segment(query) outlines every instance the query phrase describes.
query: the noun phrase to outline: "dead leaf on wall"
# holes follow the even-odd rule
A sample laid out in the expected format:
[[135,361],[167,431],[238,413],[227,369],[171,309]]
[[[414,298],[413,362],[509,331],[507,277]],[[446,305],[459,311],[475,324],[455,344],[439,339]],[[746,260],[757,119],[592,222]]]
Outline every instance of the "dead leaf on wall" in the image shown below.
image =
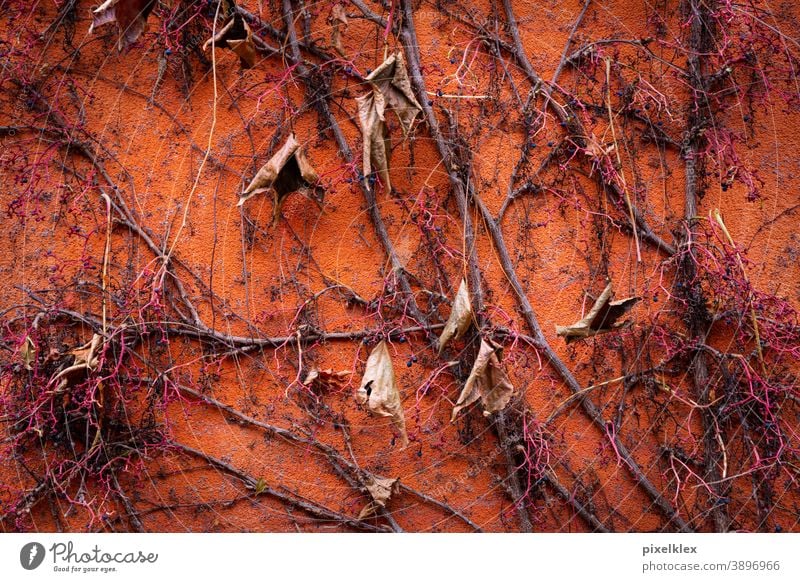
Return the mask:
[[637,297],[631,297],[616,301],[610,301],[613,294],[612,284],[609,283],[593,305],[590,311],[584,318],[569,326],[556,326],[556,332],[558,336],[564,337],[567,343],[580,339],[608,332],[623,327],[626,323],[617,321],[629,311],[641,299]]
[[408,134],[416,117],[422,110],[414,95],[402,53],[396,52],[388,57],[382,64],[365,78],[383,98],[385,104],[381,110],[382,111],[387,107],[393,109],[401,124],[404,135]]
[[117,45],[118,50],[122,51],[137,41],[145,29],[147,18],[155,5],[155,0],[107,0],[93,11],[93,20],[89,30],[90,35],[98,27],[110,23],[116,23],[120,34]]
[[71,350],[70,354],[73,356],[73,363],[52,377],[49,384],[56,384],[55,392],[62,392],[67,386],[97,367],[100,357],[102,338],[99,334],[94,334],[91,340],[82,346]]
[[607,145],[603,145],[593,132],[589,136],[586,140],[586,145],[583,152],[596,163],[600,164],[602,160],[614,151],[614,144]]
[[373,171],[377,171],[387,190],[392,190],[389,175],[389,165],[391,153],[391,142],[387,127],[384,121],[383,98],[371,93],[356,98],[359,123],[362,131],[363,147],[363,174],[368,177]]
[[263,493],[267,490],[268,486],[266,481],[263,477],[259,477],[256,482],[253,489],[256,495],[259,495]]
[[277,223],[282,205],[288,195],[299,190],[305,190],[315,185],[319,180],[318,175],[305,156],[302,148],[295,138],[294,134],[290,134],[289,138],[277,153],[265,164],[261,168],[241,195],[237,205],[242,206],[245,201],[258,194],[272,189],[274,197],[273,224]]
[[392,495],[397,494],[399,487],[399,478],[383,478],[374,476],[370,476],[366,481],[365,486],[372,499],[360,512],[358,518],[360,520],[370,517],[376,514],[379,508],[385,508]]
[[257,51],[253,39],[252,31],[247,23],[239,13],[235,13],[225,25],[215,36],[205,42],[203,46],[204,51],[213,45],[218,47],[227,48],[236,53],[239,57],[242,68],[251,68],[257,63]]
[[327,21],[331,24],[332,29],[331,38],[331,45],[338,54],[345,56],[343,45],[342,46],[343,35],[349,23],[343,4],[336,3],[333,7]]
[[505,408],[510,401],[515,391],[502,365],[502,346],[489,339],[482,339],[478,355],[451,415],[451,422],[454,422],[459,412],[477,401],[481,400],[484,416],[488,416]]
[[407,136],[417,115],[421,112],[421,108],[414,95],[403,58],[402,53],[398,52],[389,56],[382,64],[365,78],[371,89],[370,93],[356,98],[358,109],[358,118],[363,137],[363,157],[364,175],[368,176],[375,169],[379,174],[387,190],[392,190],[388,172],[391,148],[385,114],[387,108],[391,108],[397,116],[405,136]]
[[326,389],[341,389],[346,385],[348,376],[352,373],[348,370],[340,371],[337,372],[330,369],[321,370],[314,366],[308,373],[303,381],[303,385],[308,386],[317,386]]
[[472,307],[466,281],[462,279],[452,305],[452,310],[439,339],[439,348],[438,352],[440,356],[449,341],[459,339],[469,327],[472,321]]
[[36,361],[37,353],[36,347],[31,337],[27,335],[20,349],[20,353],[25,369],[32,370],[32,364]]
[[360,387],[356,395],[356,399],[359,404],[367,404],[369,411],[379,416],[391,418],[394,425],[400,434],[403,446],[407,446],[409,442],[406,430],[404,414],[389,351],[385,341],[381,341],[372,351],[367,361],[365,370]]

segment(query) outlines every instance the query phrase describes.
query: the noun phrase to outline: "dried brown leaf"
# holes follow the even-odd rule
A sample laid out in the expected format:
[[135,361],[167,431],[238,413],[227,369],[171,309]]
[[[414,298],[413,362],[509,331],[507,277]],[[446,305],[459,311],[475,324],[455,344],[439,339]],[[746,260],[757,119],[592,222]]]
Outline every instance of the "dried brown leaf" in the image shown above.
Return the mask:
[[331,45],[341,57],[345,55],[344,49],[342,43],[344,32],[349,23],[343,4],[336,3],[332,9],[328,21],[331,25],[332,29],[331,38]]
[[450,341],[459,339],[464,334],[471,324],[472,318],[472,307],[467,285],[466,281],[462,279],[452,305],[452,310],[439,339],[439,356]]
[[37,353],[37,349],[31,337],[27,335],[20,349],[20,353],[25,369],[32,370],[32,364],[36,361]]
[[396,494],[399,489],[399,478],[383,478],[374,476],[370,476],[365,484],[365,486],[372,499],[360,512],[358,518],[360,520],[370,517],[376,514],[379,508],[385,508],[392,495]]
[[93,20],[89,30],[90,35],[98,27],[110,23],[116,23],[120,34],[117,45],[119,51],[124,50],[137,41],[145,29],[147,18],[155,5],[155,0],[107,0],[93,11]]
[[391,190],[391,186],[389,174],[389,164],[391,152],[391,142],[384,118],[383,105],[383,98],[376,93],[372,92],[356,98],[358,113],[358,119],[361,127],[363,139],[363,174],[368,177],[375,169],[378,173],[387,190]]
[[259,477],[256,482],[254,488],[254,492],[258,495],[262,494],[263,492],[267,490],[268,486],[266,481],[263,477]]
[[414,95],[403,58],[402,53],[398,52],[391,55],[365,79],[371,87],[371,92],[357,98],[358,118],[363,136],[363,157],[364,175],[368,176],[375,169],[379,174],[387,191],[391,189],[389,174],[389,165],[391,146],[385,115],[386,108],[391,108],[399,119],[404,135],[408,134],[416,117],[420,113],[421,108]]
[[372,517],[377,513],[378,507],[376,503],[371,501],[365,505],[359,513],[357,520],[363,520]]
[[590,311],[584,318],[569,326],[556,326],[556,332],[558,336],[564,337],[567,343],[580,339],[608,332],[624,326],[625,322],[617,321],[628,312],[640,299],[639,297],[631,297],[615,301],[610,301],[613,294],[613,288],[610,282],[593,305]]
[[89,372],[98,365],[101,350],[102,338],[99,334],[93,334],[92,339],[84,345],[74,349],[70,353],[73,357],[73,363],[52,377],[49,384],[57,384],[55,391],[60,392],[79,377]]
[[341,389],[346,385],[348,376],[352,373],[348,370],[340,371],[334,371],[330,369],[321,370],[314,366],[308,373],[303,381],[304,386],[314,385],[326,389]]
[[235,13],[234,15],[216,35],[204,43],[203,48],[204,51],[213,45],[218,47],[227,48],[234,52],[240,57],[240,61],[242,68],[251,68],[257,63],[257,51],[253,39],[252,32],[248,24],[239,13]]
[[615,149],[613,144],[606,146],[602,145],[594,133],[591,133],[586,142],[586,146],[583,152],[590,158],[597,163],[599,163]]
[[371,73],[365,79],[373,86],[373,90],[379,93],[383,98],[384,104],[381,108],[381,118],[386,107],[391,108],[397,116],[403,129],[404,134],[407,135],[417,115],[421,112],[421,108],[413,92],[402,53],[396,52],[391,55]]
[[290,134],[286,142],[259,171],[241,195],[237,206],[243,205],[245,201],[259,193],[265,192],[271,189],[274,197],[273,224],[277,223],[282,205],[288,195],[299,190],[306,190],[316,184],[319,180],[318,175],[305,156],[302,148],[296,140],[294,134]]
[[400,394],[398,389],[389,351],[385,341],[381,341],[373,350],[368,358],[360,387],[356,395],[356,399],[359,404],[367,404],[369,411],[374,414],[384,417],[389,417],[400,434],[403,446],[409,444]]
[[477,401],[481,400],[484,415],[488,416],[505,408],[510,401],[515,391],[501,363],[503,347],[490,339],[482,339],[478,355],[468,378],[452,412],[451,422],[455,421],[459,412]]

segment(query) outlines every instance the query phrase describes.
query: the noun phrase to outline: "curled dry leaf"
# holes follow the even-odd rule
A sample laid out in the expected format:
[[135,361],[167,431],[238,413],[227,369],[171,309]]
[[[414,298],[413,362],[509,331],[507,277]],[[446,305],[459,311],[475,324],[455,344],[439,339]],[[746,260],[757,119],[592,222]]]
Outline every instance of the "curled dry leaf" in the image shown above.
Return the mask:
[[387,190],[392,189],[388,173],[391,148],[385,114],[387,108],[391,108],[397,115],[405,137],[409,132],[415,119],[422,109],[414,95],[403,58],[402,53],[398,52],[389,56],[382,64],[365,78],[371,89],[366,95],[356,98],[358,109],[358,117],[363,136],[363,154],[364,176],[371,174],[374,168],[380,175]]
[[24,341],[20,349],[20,353],[25,369],[32,370],[32,364],[36,361],[37,353],[36,346],[30,336],[26,336]]
[[55,392],[61,392],[69,385],[74,382],[80,377],[84,376],[98,365],[101,349],[102,339],[99,334],[93,334],[92,339],[82,346],[74,349],[69,353],[74,357],[72,365],[62,370],[52,377],[49,384],[56,384]]
[[253,487],[255,494],[259,495],[263,493],[267,490],[268,486],[266,481],[263,477],[259,477]]
[[391,151],[391,142],[386,124],[383,119],[382,98],[377,98],[373,92],[356,98],[358,113],[358,119],[361,127],[363,139],[363,174],[368,177],[373,171],[377,171],[387,190],[391,189],[389,174],[389,163]]
[[241,206],[247,200],[255,195],[272,189],[274,194],[273,224],[277,223],[282,205],[288,195],[295,191],[308,189],[317,183],[319,179],[318,175],[305,156],[302,148],[295,138],[294,134],[290,134],[289,138],[281,148],[259,171],[241,195],[237,206]]
[[345,54],[344,49],[342,44],[343,34],[349,23],[343,4],[336,3],[333,7],[327,21],[331,24],[332,29],[331,38],[331,45],[337,53],[344,57]]
[[404,414],[389,351],[385,341],[381,341],[373,350],[368,358],[363,378],[355,398],[359,404],[367,404],[369,411],[374,414],[384,417],[389,417],[400,434],[404,447],[409,443],[406,430]]
[[365,78],[372,86],[374,91],[380,95],[384,104],[381,111],[388,107],[394,111],[400,121],[404,135],[408,134],[417,115],[421,112],[421,108],[414,95],[408,75],[403,56],[400,51],[389,56],[382,64]]
[[386,478],[370,476],[365,483],[365,487],[370,495],[372,500],[360,511],[358,518],[360,520],[370,517],[376,514],[379,508],[385,508],[392,495],[396,494],[399,489],[399,478]]
[[602,145],[594,133],[592,132],[586,141],[586,146],[583,152],[594,161],[598,164],[604,158],[614,151],[615,146],[612,144],[606,146]]
[[308,373],[303,381],[303,385],[308,386],[317,386],[326,389],[340,389],[344,387],[347,381],[347,377],[352,373],[348,370],[340,371],[336,372],[331,369],[321,370],[314,366]]
[[450,340],[456,340],[460,338],[469,327],[472,320],[472,307],[466,281],[462,279],[453,303],[451,312],[439,339],[439,356]]
[[93,20],[89,30],[90,35],[98,27],[110,23],[116,23],[120,34],[117,45],[118,50],[122,51],[137,41],[145,29],[147,18],[155,5],[155,0],[107,0],[93,11]]
[[515,391],[501,363],[503,347],[490,339],[482,339],[478,355],[468,378],[452,412],[451,423],[455,420],[460,411],[474,403],[480,399],[484,412],[484,417],[505,409]]
[[637,297],[631,297],[616,301],[610,301],[613,294],[612,284],[610,282],[597,299],[589,312],[584,318],[569,326],[556,326],[556,332],[558,336],[564,337],[567,343],[580,339],[611,331],[622,326],[626,323],[617,321],[629,311],[641,299]]
[[242,68],[251,68],[257,63],[257,53],[253,38],[252,32],[248,24],[240,14],[236,12],[216,35],[204,43],[203,50],[207,50],[212,45],[229,49],[236,53],[239,57]]

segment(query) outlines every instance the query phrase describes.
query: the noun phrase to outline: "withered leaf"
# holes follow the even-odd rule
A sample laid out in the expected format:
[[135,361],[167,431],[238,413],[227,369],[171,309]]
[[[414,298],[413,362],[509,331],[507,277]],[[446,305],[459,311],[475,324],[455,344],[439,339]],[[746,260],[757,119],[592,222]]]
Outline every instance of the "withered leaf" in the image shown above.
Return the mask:
[[564,337],[567,343],[580,339],[608,332],[624,326],[625,322],[617,321],[629,311],[641,299],[637,297],[631,297],[615,301],[610,301],[613,294],[612,284],[609,283],[593,305],[590,311],[584,318],[569,326],[556,326],[556,332],[558,336]]
[[358,119],[361,127],[363,139],[363,174],[368,177],[373,171],[377,171],[387,190],[391,190],[391,184],[389,176],[389,165],[391,153],[391,142],[386,124],[384,120],[383,105],[383,99],[374,93],[370,93],[356,98],[358,113]]
[[102,338],[99,334],[93,334],[92,339],[84,345],[74,349],[70,353],[73,357],[73,363],[52,377],[49,384],[56,384],[55,392],[62,392],[69,384],[90,371],[98,365],[101,350]]
[[254,490],[256,495],[262,494],[267,488],[267,483],[263,477],[259,477],[256,482],[254,486]]
[[392,495],[396,494],[399,489],[399,478],[385,478],[374,476],[369,476],[365,484],[365,486],[372,499],[360,512],[358,518],[360,520],[370,517],[376,514],[379,508],[385,508]]
[[385,341],[381,341],[372,351],[367,361],[365,370],[360,387],[357,392],[356,399],[359,404],[367,404],[370,412],[383,417],[389,417],[400,434],[403,446],[407,446],[409,442],[406,430],[404,414],[389,351]]
[[315,185],[319,180],[318,175],[305,156],[302,148],[295,138],[294,134],[290,134],[286,142],[259,171],[241,195],[237,206],[241,206],[247,200],[255,195],[272,189],[274,197],[273,224],[277,223],[282,205],[288,195],[299,190],[305,190]]
[[385,61],[365,78],[371,84],[373,88],[382,98],[381,117],[385,120],[383,113],[386,107],[391,108],[397,116],[403,129],[404,135],[408,134],[417,115],[421,112],[421,108],[413,92],[402,53],[396,52],[388,57]]
[[470,326],[472,319],[472,307],[466,281],[463,278],[454,299],[451,312],[439,339],[439,356],[450,340],[458,340]]
[[592,133],[586,140],[586,146],[584,150],[585,154],[597,163],[607,156],[613,151],[615,146],[613,144],[606,146],[602,145],[594,133]]
[[347,377],[352,373],[348,370],[340,371],[336,372],[331,369],[320,370],[318,367],[312,367],[303,381],[304,386],[315,385],[327,389],[340,389],[344,387],[347,381]]
[[242,68],[251,68],[257,63],[257,53],[253,38],[252,32],[248,24],[241,15],[237,12],[233,16],[215,36],[205,42],[203,46],[204,51],[213,45],[219,47],[227,48],[236,53],[239,57]]
[[484,416],[488,416],[505,408],[510,401],[515,391],[501,363],[503,347],[490,339],[482,339],[479,351],[470,374],[452,411],[451,422],[455,421],[459,412],[477,401],[481,400]]
[[26,336],[24,341],[20,349],[20,353],[25,369],[32,370],[32,364],[36,361],[37,349],[33,341],[30,336]]
[[331,38],[331,45],[337,53],[344,57],[345,54],[344,49],[342,44],[343,34],[349,22],[343,4],[336,3],[332,9],[328,21],[331,25],[332,29]]
[[107,0],[93,11],[93,20],[89,30],[90,35],[98,27],[110,23],[116,23],[120,34],[117,45],[118,50],[122,51],[137,41],[145,29],[147,18],[155,5],[155,0]]
[[404,135],[408,134],[421,108],[414,95],[403,58],[402,53],[398,52],[389,56],[382,64],[365,78],[371,89],[370,92],[356,99],[358,107],[358,117],[363,136],[363,154],[364,176],[369,175],[375,166],[387,190],[392,190],[389,178],[389,161],[391,148],[385,114],[387,108],[391,108],[399,119]]

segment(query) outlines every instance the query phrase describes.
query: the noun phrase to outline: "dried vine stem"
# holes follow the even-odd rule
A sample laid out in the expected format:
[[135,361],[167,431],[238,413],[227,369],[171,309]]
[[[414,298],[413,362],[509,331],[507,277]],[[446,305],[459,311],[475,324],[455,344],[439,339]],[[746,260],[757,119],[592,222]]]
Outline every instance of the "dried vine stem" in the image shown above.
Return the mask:
[[[190,395],[204,403],[236,418],[243,423],[263,430],[268,434],[279,437],[295,445],[302,445],[306,451],[309,446],[316,448],[321,451],[329,462],[335,473],[348,483],[352,488],[365,491],[364,477],[373,475],[366,471],[360,472],[358,468],[351,464],[333,448],[315,439],[307,438],[297,435],[290,431],[255,419],[209,396],[183,385],[176,385],[181,392]],[[402,533],[403,531],[386,507],[378,506],[378,512],[389,524],[393,532]]]
[[558,65],[550,81],[550,87],[555,86],[565,65],[567,64],[569,52],[575,35],[582,22],[585,15],[590,5],[592,0],[585,0],[582,8],[572,27],[568,38],[566,42]]
[[[606,422],[600,410],[582,391],[581,385],[548,343],[542,331],[532,306],[525,293],[517,276],[500,228],[493,219],[488,209],[478,196],[473,199],[484,217],[484,223],[491,234],[503,270],[517,298],[525,321],[531,332],[534,347],[541,352],[573,393],[578,396],[583,409],[598,429],[605,433]],[[691,531],[689,525],[678,515],[676,511],[647,477],[632,456],[617,433],[613,435],[614,444],[637,482],[647,493],[659,509],[682,531]]]
[[575,495],[565,488],[553,472],[547,471],[543,477],[565,502],[569,503],[584,520],[592,526],[594,532],[605,533],[610,533],[611,531],[589,508],[578,500]]
[[[124,328],[129,331],[134,331],[139,327],[143,332],[150,329],[150,323],[155,328],[159,326],[165,331],[193,339],[220,344],[229,349],[237,349],[240,353],[259,348],[278,348],[297,341],[304,345],[330,341],[350,341],[373,337],[381,332],[377,329],[372,329],[348,332],[314,332],[298,335],[263,337],[257,338],[225,334],[203,327],[197,327],[189,323],[177,321],[159,321],[157,322],[128,322]],[[90,314],[82,314],[72,310],[49,306],[45,300],[30,289],[22,289],[45,308],[38,313],[37,317],[50,314],[61,315],[90,326],[94,330],[98,332],[102,331],[102,319]],[[389,339],[396,339],[417,333],[426,333],[444,328],[444,324],[435,324],[427,328],[416,326],[391,330],[385,333]],[[113,335],[121,330],[111,327],[109,335]]]
[[713,0],[684,0],[683,5],[684,12],[691,21],[687,62],[690,88],[687,123],[683,151],[686,181],[684,218],[687,231],[683,241],[678,273],[683,291],[682,295],[688,307],[687,320],[691,342],[697,346],[691,364],[693,382],[698,405],[701,409],[703,432],[703,456],[705,473],[704,477],[718,498],[712,500],[712,513],[716,532],[726,532],[731,527],[726,505],[716,502],[723,497],[723,483],[718,469],[720,454],[719,445],[716,437],[719,425],[715,409],[710,403],[710,392],[709,373],[705,342],[711,327],[711,320],[706,309],[706,298],[698,277],[697,265],[698,259],[693,241],[697,235],[698,192],[703,178],[703,168],[701,162],[702,129],[708,124],[711,107],[708,101],[708,86],[705,70],[704,55],[712,49],[713,41],[711,27]]
[[[282,45],[286,40],[286,34],[262,19],[257,15],[251,12],[244,7],[237,4],[235,10],[258,29],[266,33]],[[306,42],[306,39],[297,39],[295,33],[295,39],[298,47],[304,50],[325,62],[331,62],[336,60],[335,56],[323,50],[313,42]],[[259,41],[264,44],[266,50],[273,50],[282,57],[286,56],[282,50],[270,48],[258,35],[254,35],[254,40]]]
[[126,515],[129,522],[135,531],[142,533],[146,531],[132,503],[122,488],[117,477],[116,471],[112,471],[111,474],[114,486],[117,496],[125,509]]

